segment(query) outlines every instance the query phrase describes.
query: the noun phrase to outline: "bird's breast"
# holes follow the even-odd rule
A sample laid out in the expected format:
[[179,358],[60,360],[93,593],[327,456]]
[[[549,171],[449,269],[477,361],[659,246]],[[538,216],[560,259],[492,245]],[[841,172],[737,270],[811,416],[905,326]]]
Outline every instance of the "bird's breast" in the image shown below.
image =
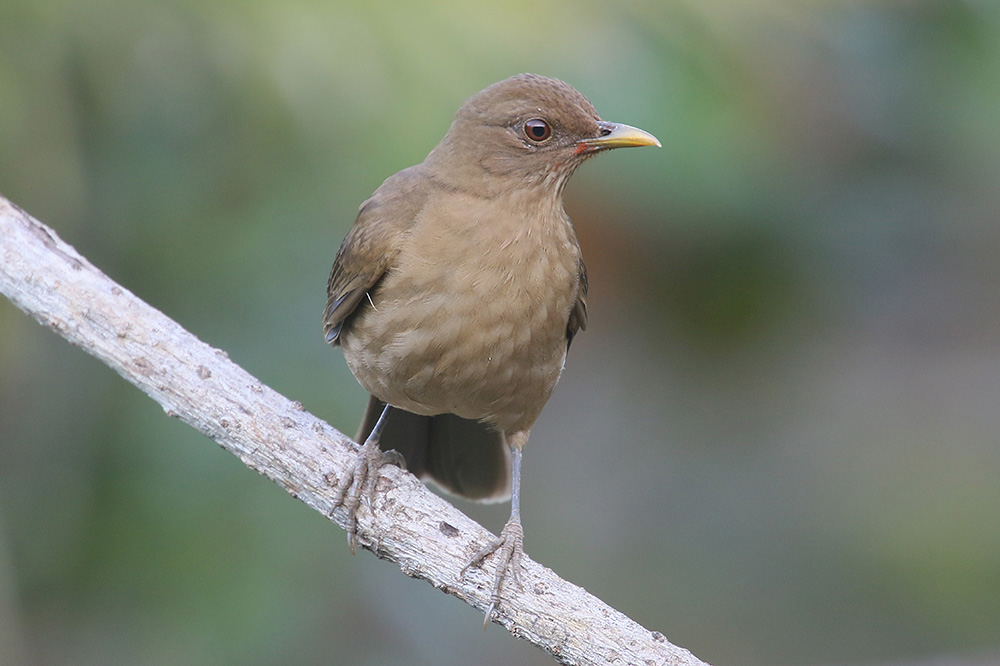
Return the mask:
[[580,254],[573,227],[560,206],[529,211],[513,206],[497,208],[475,200],[448,206],[443,211],[425,210],[402,246],[398,259],[343,331],[341,338],[348,364],[361,383],[379,398],[410,411],[428,414],[451,412],[467,418],[486,420],[504,431],[530,427],[546,402],[562,370],[566,349],[566,325],[578,291]]

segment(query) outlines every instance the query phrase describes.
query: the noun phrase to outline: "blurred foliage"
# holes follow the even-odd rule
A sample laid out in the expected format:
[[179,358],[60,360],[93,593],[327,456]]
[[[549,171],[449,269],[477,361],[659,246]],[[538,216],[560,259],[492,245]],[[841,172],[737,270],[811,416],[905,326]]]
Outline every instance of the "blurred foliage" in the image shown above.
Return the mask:
[[[323,345],[319,321],[327,270],[359,204],[388,174],[423,159],[465,97],[511,73],[532,71],[565,79],[587,94],[605,117],[645,128],[662,139],[664,150],[620,151],[584,166],[566,191],[591,275],[591,327],[575,343],[565,377],[534,432],[525,470],[524,509],[528,553],[711,663],[749,665],[995,661],[1000,658],[1000,213],[1000,5],[988,1],[818,2],[703,0],[412,2],[6,0],[0,22],[0,192],[52,227],[95,264],[275,388],[352,433],[366,398],[337,354]],[[473,611],[365,554],[350,558],[341,532],[161,410],[94,360],[0,301],[0,664],[551,663],[547,656],[494,629],[483,634]],[[463,510],[499,530],[508,508],[462,504]]]

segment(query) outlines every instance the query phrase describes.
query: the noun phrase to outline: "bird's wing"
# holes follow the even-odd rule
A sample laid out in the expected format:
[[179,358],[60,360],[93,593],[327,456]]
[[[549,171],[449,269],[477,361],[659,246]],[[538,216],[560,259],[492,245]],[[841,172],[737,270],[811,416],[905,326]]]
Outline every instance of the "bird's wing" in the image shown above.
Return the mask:
[[578,331],[586,329],[587,319],[587,305],[586,301],[588,288],[588,280],[586,267],[581,258],[580,262],[578,288],[576,300],[571,310],[567,324],[567,349]]
[[399,250],[400,242],[426,201],[429,183],[417,166],[401,171],[388,179],[362,204],[355,222],[338,250],[328,282],[328,298],[323,318],[326,341],[333,345],[339,344],[339,336],[344,323],[392,265]]

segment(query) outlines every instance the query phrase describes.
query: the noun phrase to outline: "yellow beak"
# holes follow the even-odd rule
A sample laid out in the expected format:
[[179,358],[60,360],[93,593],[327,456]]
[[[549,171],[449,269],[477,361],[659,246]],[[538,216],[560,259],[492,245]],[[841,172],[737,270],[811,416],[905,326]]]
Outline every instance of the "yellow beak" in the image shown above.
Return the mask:
[[600,121],[599,125],[602,132],[602,136],[578,141],[576,152],[581,153],[624,147],[631,147],[652,146],[661,147],[659,140],[651,134],[640,129],[628,125],[604,121]]

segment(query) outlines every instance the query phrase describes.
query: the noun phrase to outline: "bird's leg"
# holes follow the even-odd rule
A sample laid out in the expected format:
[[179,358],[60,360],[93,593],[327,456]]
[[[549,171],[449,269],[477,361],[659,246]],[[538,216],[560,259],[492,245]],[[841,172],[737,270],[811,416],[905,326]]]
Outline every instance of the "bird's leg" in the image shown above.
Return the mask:
[[488,556],[494,553],[498,554],[490,602],[484,622],[484,628],[488,625],[500,600],[501,585],[509,570],[510,575],[520,590],[524,590],[521,580],[521,560],[523,553],[523,531],[520,518],[519,497],[522,450],[520,446],[511,446],[512,487],[511,492],[511,514],[499,537],[476,553],[462,569],[459,576],[464,576],[465,572],[472,566],[480,563]]
[[361,500],[369,505],[375,490],[375,485],[378,478],[378,469],[385,464],[395,464],[405,469],[405,459],[395,450],[384,452],[379,449],[379,440],[391,406],[386,404],[378,420],[362,446],[353,467],[339,479],[330,513],[338,507],[343,506],[348,522],[346,529],[348,534],[348,543],[352,554],[356,553],[357,509]]

